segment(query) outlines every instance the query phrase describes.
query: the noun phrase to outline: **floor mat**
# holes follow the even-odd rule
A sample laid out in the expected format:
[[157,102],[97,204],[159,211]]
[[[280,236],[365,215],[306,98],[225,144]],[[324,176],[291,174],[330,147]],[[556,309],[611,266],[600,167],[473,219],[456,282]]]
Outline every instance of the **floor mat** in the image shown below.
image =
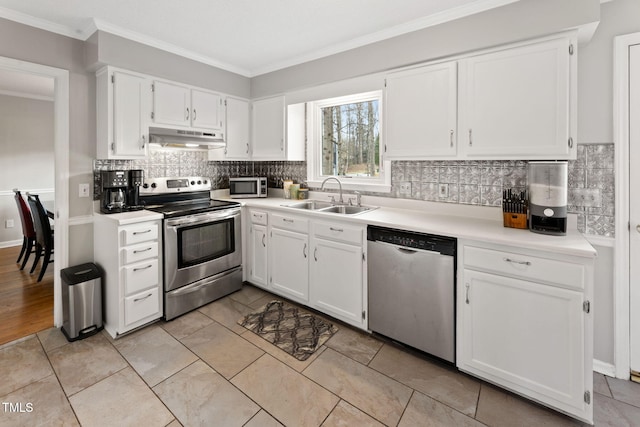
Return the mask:
[[303,361],[309,357],[338,330],[336,326],[310,313],[304,311],[296,307],[278,300],[273,300],[256,311],[249,314],[238,321],[239,324],[257,334],[266,340],[274,344],[297,359]]

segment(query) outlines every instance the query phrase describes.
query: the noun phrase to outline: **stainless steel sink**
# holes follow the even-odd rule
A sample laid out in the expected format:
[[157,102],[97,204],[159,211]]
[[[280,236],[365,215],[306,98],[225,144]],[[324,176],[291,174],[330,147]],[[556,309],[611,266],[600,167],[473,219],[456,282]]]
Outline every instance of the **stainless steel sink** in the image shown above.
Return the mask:
[[332,213],[346,215],[353,215],[363,213],[377,208],[377,207],[370,206],[336,205],[328,201],[312,200],[306,200],[306,201],[283,205],[284,206],[296,209],[313,210],[319,212]]
[[326,201],[312,200],[308,200],[306,201],[287,205],[285,206],[298,209],[317,210],[333,206],[331,202]]
[[325,208],[318,210],[321,212],[334,213],[346,215],[353,215],[363,213],[377,208],[376,207],[364,206],[339,205],[336,205]]

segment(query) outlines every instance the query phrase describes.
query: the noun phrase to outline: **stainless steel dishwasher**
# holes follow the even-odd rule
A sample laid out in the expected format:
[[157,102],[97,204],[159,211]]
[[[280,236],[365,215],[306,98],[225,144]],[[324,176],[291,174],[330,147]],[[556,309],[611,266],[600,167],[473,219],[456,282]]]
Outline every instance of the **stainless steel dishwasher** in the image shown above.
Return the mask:
[[368,296],[369,326],[370,330],[450,362],[455,362],[455,259],[457,240],[453,238],[379,227],[368,226]]

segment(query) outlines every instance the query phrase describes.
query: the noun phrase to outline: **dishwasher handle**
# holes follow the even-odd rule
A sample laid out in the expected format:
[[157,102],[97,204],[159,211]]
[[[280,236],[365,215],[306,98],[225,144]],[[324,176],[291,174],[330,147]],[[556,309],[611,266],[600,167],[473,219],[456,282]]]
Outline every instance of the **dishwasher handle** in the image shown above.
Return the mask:
[[435,250],[431,250],[415,248],[411,248],[382,241],[376,240],[371,240],[367,243],[371,244],[382,245],[382,246],[395,249],[402,253],[409,255],[417,253],[436,254],[446,256],[454,256],[451,254],[443,251]]
[[404,247],[398,246],[397,245],[396,249],[401,252],[407,254],[413,254],[417,253],[417,251],[413,249],[409,249]]

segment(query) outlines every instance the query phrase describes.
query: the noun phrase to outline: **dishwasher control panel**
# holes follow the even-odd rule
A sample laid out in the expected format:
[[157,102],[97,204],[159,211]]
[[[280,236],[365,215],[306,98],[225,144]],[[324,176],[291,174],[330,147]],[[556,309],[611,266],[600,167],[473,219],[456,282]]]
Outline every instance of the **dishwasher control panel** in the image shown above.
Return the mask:
[[367,233],[369,241],[377,241],[407,248],[424,250],[438,252],[444,255],[455,255],[457,239],[450,237],[393,229],[374,226],[369,226]]

